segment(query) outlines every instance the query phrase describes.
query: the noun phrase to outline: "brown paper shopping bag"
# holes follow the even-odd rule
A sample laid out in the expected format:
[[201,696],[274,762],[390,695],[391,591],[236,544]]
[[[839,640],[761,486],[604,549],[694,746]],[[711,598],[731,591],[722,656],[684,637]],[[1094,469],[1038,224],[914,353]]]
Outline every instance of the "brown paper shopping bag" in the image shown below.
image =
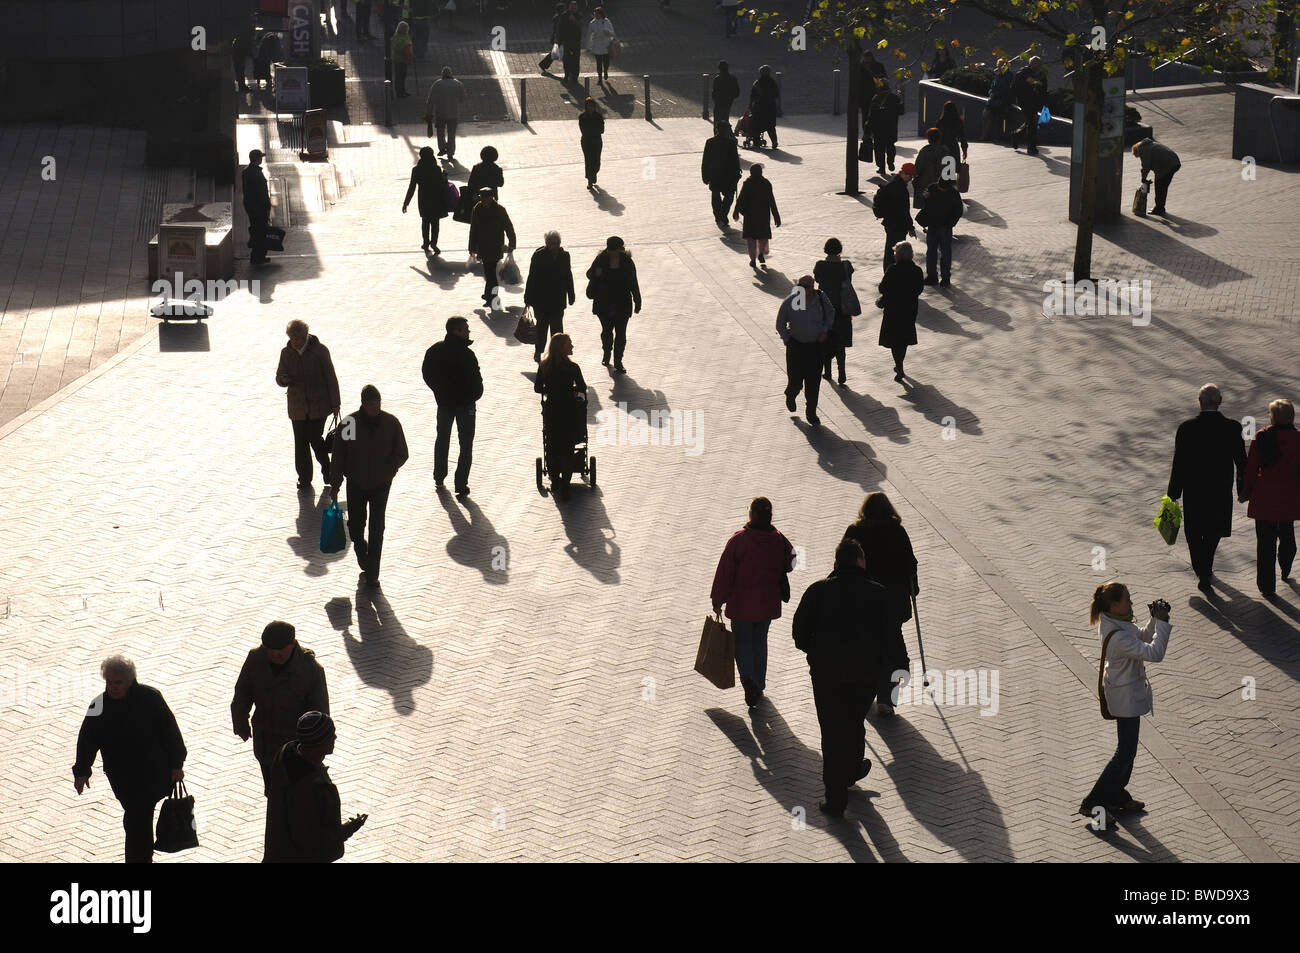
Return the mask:
[[728,630],[720,615],[716,618],[706,617],[694,668],[716,686],[723,689],[735,687],[735,652],[734,633]]

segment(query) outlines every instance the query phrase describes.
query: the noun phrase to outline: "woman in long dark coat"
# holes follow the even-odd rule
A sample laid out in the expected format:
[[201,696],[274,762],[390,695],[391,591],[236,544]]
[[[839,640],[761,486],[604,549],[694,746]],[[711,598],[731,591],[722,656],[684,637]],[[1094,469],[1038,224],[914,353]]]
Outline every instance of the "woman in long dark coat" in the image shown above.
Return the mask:
[[894,715],[891,697],[893,683],[892,672],[909,667],[900,626],[912,617],[911,598],[918,592],[917,563],[909,536],[902,524],[900,517],[884,493],[874,491],[864,499],[856,521],[846,529],[844,538],[857,541],[863,549],[868,576],[888,590],[899,630],[896,638],[889,639],[877,689],[877,713],[885,716]]
[[619,373],[627,373],[622,360],[625,351],[627,327],[631,314],[641,310],[642,302],[635,265],[621,238],[614,236],[607,239],[606,249],[597,255],[586,275],[589,280],[587,294],[593,301],[593,311],[601,321],[602,365],[609,367],[612,349],[615,370]]
[[852,346],[852,315],[846,311],[843,299],[843,283],[854,273],[851,262],[841,259],[842,244],[837,238],[829,238],[823,247],[828,257],[816,263],[813,274],[819,288],[830,299],[835,309],[834,325],[824,345],[824,369],[823,376],[827,381],[831,381],[832,358],[838,363],[838,382],[840,387],[846,387],[845,359],[845,349]]
[[584,103],[584,110],[578,117],[581,137],[580,141],[583,154],[588,190],[594,190],[601,159],[605,121],[595,100],[588,96]]
[[940,117],[936,124],[942,134],[942,144],[955,159],[960,154],[960,161],[966,162],[969,144],[964,129],[964,121],[953,101],[946,101]]
[[894,245],[895,261],[886,272],[878,287],[883,299],[883,315],[878,344],[890,349],[895,361],[895,381],[903,382],[904,377],[903,363],[908,346],[916,344],[916,321],[919,297],[924,289],[924,274],[913,260],[912,244],[904,241]]
[[570,335],[563,333],[552,335],[546,354],[540,362],[534,388],[537,393],[546,395],[543,411],[543,423],[547,453],[546,468],[559,499],[567,499],[575,458],[573,448],[585,431],[586,395],[587,386],[580,369],[571,359],[573,347]]
[[421,217],[422,237],[422,250],[427,252],[432,248],[434,256],[441,253],[437,246],[441,219],[448,214],[448,182],[430,146],[421,148],[418,162],[412,171],[409,185],[401,211],[406,214],[411,200],[418,190],[417,206]]
[[770,135],[772,147],[777,148],[777,137],[775,127],[780,89],[773,77],[769,65],[760,66],[759,76],[751,88],[749,108],[753,124],[751,136],[756,140],[764,131]]
[[765,257],[769,250],[769,240],[772,235],[772,222],[780,228],[780,216],[774,198],[772,185],[764,176],[762,163],[755,163],[750,167],[749,174],[737,198],[732,220],[738,220],[743,216],[742,236],[746,239],[751,267],[756,267],[755,258],[765,265]]

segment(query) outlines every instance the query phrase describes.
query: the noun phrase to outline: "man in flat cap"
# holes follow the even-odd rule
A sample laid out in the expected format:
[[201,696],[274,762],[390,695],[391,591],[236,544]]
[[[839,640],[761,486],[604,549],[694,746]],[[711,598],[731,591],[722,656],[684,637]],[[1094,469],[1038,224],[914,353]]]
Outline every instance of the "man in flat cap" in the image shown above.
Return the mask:
[[265,834],[263,863],[330,863],[344,856],[344,844],[365,822],[368,815],[361,814],[342,823],[339,795],[322,760],[334,750],[335,727],[329,716],[319,711],[309,711],[298,719],[296,731],[297,740],[288,742],[276,756],[272,767]]
[[249,243],[251,250],[251,263],[260,264],[268,261],[266,240],[267,232],[270,222],[271,204],[268,184],[261,167],[264,154],[261,150],[253,149],[249,155],[249,162],[242,174],[243,201],[249,224]]
[[[297,644],[294,625],[281,621],[273,621],[266,626],[261,637],[262,645],[249,652],[238,677],[231,707],[234,733],[246,741],[252,736],[254,753],[261,766],[264,782],[264,795],[269,793],[271,767],[277,754],[286,743],[295,740],[299,717],[309,711],[330,712],[325,673],[311,650]],[[251,723],[248,716],[255,705]]]

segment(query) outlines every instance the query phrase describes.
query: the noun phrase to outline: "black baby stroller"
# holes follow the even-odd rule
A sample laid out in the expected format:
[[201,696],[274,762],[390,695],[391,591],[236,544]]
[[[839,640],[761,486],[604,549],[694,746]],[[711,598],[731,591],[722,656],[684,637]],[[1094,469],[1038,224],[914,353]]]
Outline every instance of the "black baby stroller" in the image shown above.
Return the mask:
[[750,111],[747,108],[736,124],[734,131],[736,138],[740,139],[742,147],[748,149],[762,149],[766,147],[765,139],[761,131],[755,135],[753,131],[755,124]]
[[585,385],[568,395],[552,395],[542,389],[543,445],[543,456],[536,458],[536,481],[539,492],[544,496],[548,492],[543,477],[550,477],[553,489],[563,498],[567,493],[570,480],[575,473],[581,475],[592,490],[596,487],[596,458],[588,456],[587,413],[586,391]]

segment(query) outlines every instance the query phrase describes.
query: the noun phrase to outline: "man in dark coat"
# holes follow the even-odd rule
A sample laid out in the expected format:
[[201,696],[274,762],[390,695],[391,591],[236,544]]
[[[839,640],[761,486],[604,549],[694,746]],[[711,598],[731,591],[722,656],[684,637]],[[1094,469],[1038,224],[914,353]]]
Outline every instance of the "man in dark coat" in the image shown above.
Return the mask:
[[[341,421],[332,452],[331,477],[333,498],[337,499],[345,477],[348,483],[348,527],[358,561],[370,588],[378,588],[386,509],[393,478],[410,456],[402,427],[396,417],[383,411],[380,392],[372,385],[366,385],[361,392],[362,407]],[[368,511],[371,534],[368,544],[364,537]]]
[[[915,176],[912,184],[913,194],[913,206],[918,209],[923,208],[930,186],[942,177],[945,167],[950,167],[954,176],[957,170],[956,159],[942,143],[942,132],[936,127],[931,127],[926,131],[927,144],[919,150],[914,160]],[[949,158],[953,159],[951,163],[945,162]]]
[[1027,154],[1038,155],[1037,143],[1039,114],[1046,101],[1046,84],[1041,67],[1041,59],[1037,56],[1032,56],[1028,64],[1017,72],[1011,84],[1011,93],[1022,113],[1023,124],[1012,132],[1013,149],[1018,149],[1021,133],[1025,134],[1027,139]]
[[265,153],[254,148],[249,155],[250,162],[242,172],[243,203],[249,222],[249,242],[251,249],[251,263],[256,264],[265,263],[268,259],[266,245],[266,236],[271,208],[268,185],[260,164]]
[[[952,229],[963,214],[963,202],[949,180],[941,176],[927,191],[923,209],[918,215],[918,222],[926,227],[927,265],[925,283],[929,285],[937,284],[946,287],[950,285],[952,254]],[[939,273],[936,276],[936,259],[938,259]]]
[[888,166],[888,171],[893,171],[896,154],[896,147],[898,136],[898,120],[904,111],[903,103],[901,97],[882,82],[869,103],[869,113],[867,120],[874,147],[874,159],[879,174],[884,175]]
[[456,496],[469,494],[468,475],[471,468],[476,419],[476,401],[483,396],[483,383],[477,358],[472,351],[468,321],[461,316],[447,319],[445,339],[431,346],[425,354],[422,370],[423,379],[434,394],[437,405],[437,427],[434,478],[439,491],[445,490],[444,481],[449,468],[448,461],[452,422],[456,425],[459,447],[458,463],[454,481]]
[[135,663],[119,654],[104,660],[100,669],[105,681],[105,692],[92,701],[83,721],[77,741],[77,757],[73,769],[75,788],[78,795],[89,786],[95,756],[102,752],[104,773],[114,794],[124,809],[125,855],[126,863],[151,863],[153,851],[153,807],[184,777],[183,765],[187,754],[176,720],[159,691],[137,683]]
[[468,251],[478,257],[483,265],[485,284],[483,299],[488,308],[496,309],[497,267],[505,253],[513,252],[516,246],[516,237],[513,225],[506,211],[494,198],[492,190],[485,188],[480,191],[478,201],[471,214],[468,242]]
[[288,342],[282,350],[276,372],[276,384],[286,388],[287,405],[295,440],[295,461],[299,490],[310,490],[312,477],[312,453],[321,465],[323,481],[329,482],[329,451],[323,436],[326,419],[340,412],[341,400],[337,377],[328,348],[314,335],[310,335],[308,323],[294,318],[286,327]]
[[861,115],[864,135],[870,135],[869,116],[871,104],[879,86],[887,82],[887,75],[884,65],[877,61],[872,50],[868,49],[861,54],[859,69],[859,86],[858,105]]
[[825,579],[812,583],[803,594],[793,619],[792,630],[796,647],[808,657],[821,738],[825,799],[818,808],[830,816],[841,817],[847,806],[847,788],[868,775],[872,763],[865,758],[865,718],[875,692],[883,660],[898,653],[892,641],[901,640],[900,629],[886,589],[868,577],[861,548],[856,541],[844,540],[836,547],[834,571]]
[[908,236],[915,237],[916,233],[910,209],[910,199],[908,185],[915,176],[915,164],[904,162],[899,172],[884,186],[880,189],[873,201],[873,213],[879,217],[886,232],[883,270],[887,271],[894,262],[894,245]]
[[792,413],[797,412],[796,398],[802,389],[805,393],[807,422],[814,428],[821,426],[817,413],[824,345],[834,325],[835,308],[825,293],[816,289],[813,276],[803,275],[790,295],[784,300],[778,312],[776,327],[785,347],[787,379],[785,395],[787,409]]
[[296,725],[296,740],[289,742],[277,753],[272,767],[264,841],[264,863],[329,863],[343,857],[345,843],[366,821],[368,815],[362,814],[342,822],[339,792],[331,780],[322,759],[334,751],[335,727],[328,714],[312,710],[302,715]]
[[772,148],[778,147],[775,123],[777,117],[780,89],[772,75],[770,67],[766,65],[760,67],[759,76],[752,86],[749,105],[752,122],[752,137],[757,141],[764,131],[770,135]]
[[576,300],[570,256],[562,247],[560,234],[552,229],[544,235],[545,245],[534,252],[531,258],[524,293],[524,304],[532,309],[536,324],[535,362],[539,362],[546,348],[549,335],[564,333],[563,318],[566,305],[573,305]]
[[729,124],[719,118],[714,125],[715,135],[707,141],[704,149],[701,169],[702,181],[710,188],[713,213],[717,225],[724,230],[728,227],[726,219],[731,207],[741,175],[741,169],[737,143]]
[[581,50],[583,29],[578,14],[579,5],[576,0],[570,0],[565,14],[560,20],[556,28],[556,40],[563,48],[564,82],[576,85],[579,79]]
[[1215,552],[1221,538],[1231,535],[1234,481],[1237,495],[1241,497],[1247,459],[1240,424],[1220,414],[1221,393],[1215,384],[1205,384],[1198,394],[1200,414],[1180,424],[1176,432],[1174,456],[1167,494],[1174,501],[1184,496],[1184,533],[1200,591],[1210,593]]
[[717,63],[718,71],[712,81],[711,96],[713,106],[715,127],[718,123],[730,124],[730,111],[733,104],[740,94],[739,84],[734,75],[729,72],[729,65],[727,61],[721,60]]
[[269,792],[271,768],[275,757],[284,745],[295,738],[297,721],[303,713],[314,710],[329,713],[329,704],[325,673],[312,651],[297,644],[293,625],[282,621],[273,621],[265,627],[261,637],[261,646],[250,651],[238,676],[231,708],[234,733],[245,741],[252,737],[254,754],[260,764],[264,780],[264,795]]

